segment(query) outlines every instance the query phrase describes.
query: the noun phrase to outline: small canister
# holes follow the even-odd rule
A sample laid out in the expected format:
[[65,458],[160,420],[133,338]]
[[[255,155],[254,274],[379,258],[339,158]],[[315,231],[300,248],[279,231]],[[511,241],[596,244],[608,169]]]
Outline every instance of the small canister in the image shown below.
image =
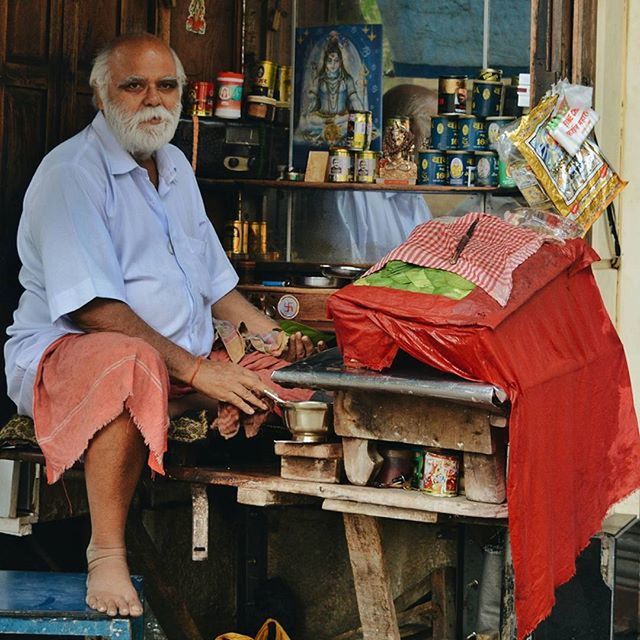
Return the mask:
[[354,178],[355,182],[364,183],[374,183],[376,179],[378,160],[378,153],[374,151],[366,150],[356,151],[354,155],[355,159],[354,166]]
[[504,91],[504,102],[502,112],[502,116],[520,117],[524,109],[518,105],[518,78],[513,78],[517,83],[505,86]]
[[370,111],[350,111],[348,115],[347,130],[347,145],[349,149],[353,151],[366,150],[369,148],[370,142],[369,122],[372,115]]
[[425,450],[421,483],[419,479],[419,488],[428,494],[443,497],[454,497],[458,495],[460,461],[459,456],[453,453],[448,453],[441,451],[436,452],[431,450]]
[[495,143],[500,134],[502,129],[515,119],[511,116],[496,116],[487,118],[487,131],[488,145],[490,149],[495,149]]
[[252,221],[248,223],[248,251],[249,255],[254,256],[263,255],[267,253],[267,221]]
[[329,165],[328,180],[331,182],[339,182],[341,183],[350,182],[352,178],[352,157],[349,151],[345,148],[340,147],[331,149],[329,153]]
[[277,64],[268,60],[264,60],[256,63],[251,81],[251,91],[252,95],[266,96],[272,98],[274,97],[276,82],[276,74]]
[[497,187],[499,182],[498,169],[498,159],[497,152],[493,151],[478,151],[475,153],[476,167],[476,185],[487,187]]
[[290,103],[284,102],[276,102],[276,113],[275,120],[276,124],[287,128],[290,124]]
[[503,84],[499,82],[475,80],[473,85],[471,114],[478,116],[486,117],[499,115],[502,101]]
[[229,257],[247,255],[247,242],[248,242],[246,230],[247,223],[238,219],[227,223],[225,227],[224,243],[226,252]]
[[417,183],[429,185],[447,185],[448,174],[447,171],[447,157],[444,151],[436,149],[429,149],[418,152],[418,172]]
[[474,152],[463,150],[450,150],[446,152],[447,158],[447,163],[449,179],[449,185],[454,186],[473,186],[475,179],[475,161]]
[[508,165],[499,158],[498,167],[498,172],[499,186],[502,188],[506,188],[511,189],[516,187],[516,183],[512,176],[510,171]]
[[438,84],[438,114],[446,114],[455,113],[462,114],[466,113],[466,101],[467,97],[466,82],[466,76],[440,76]]
[[194,81],[189,83],[187,92],[186,109],[186,113],[191,116],[195,115],[201,117],[208,117],[213,116],[214,100],[214,83],[206,81]]
[[275,117],[276,109],[276,100],[265,96],[259,96],[251,95],[246,97],[245,108],[246,116],[251,119],[264,121],[267,122],[273,122]]
[[466,150],[485,150],[488,144],[487,137],[487,128],[485,119],[471,115],[459,116],[458,123],[458,148]]
[[276,84],[274,97],[280,102],[291,104],[291,77],[292,67],[288,65],[278,65],[276,75]]
[[241,117],[241,110],[242,88],[244,78],[242,74],[231,72],[222,72],[217,77],[217,84],[215,116],[227,119],[236,119]]
[[493,82],[500,82],[502,79],[502,70],[498,69],[490,68],[481,69],[478,75],[478,79],[481,80]]
[[455,149],[458,145],[458,117],[454,115],[438,115],[431,118],[431,146],[436,149],[442,150]]

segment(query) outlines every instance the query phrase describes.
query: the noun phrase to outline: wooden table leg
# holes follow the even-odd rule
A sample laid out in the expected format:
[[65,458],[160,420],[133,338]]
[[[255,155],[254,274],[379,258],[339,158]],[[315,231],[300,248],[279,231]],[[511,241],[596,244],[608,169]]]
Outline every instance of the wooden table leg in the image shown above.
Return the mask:
[[355,586],[357,601],[364,640],[400,640],[398,623],[382,549],[379,525],[376,517],[344,513],[343,517],[346,537]]
[[516,640],[517,634],[515,611],[514,573],[509,534],[505,534],[505,561],[504,566],[503,589],[501,620],[500,640]]

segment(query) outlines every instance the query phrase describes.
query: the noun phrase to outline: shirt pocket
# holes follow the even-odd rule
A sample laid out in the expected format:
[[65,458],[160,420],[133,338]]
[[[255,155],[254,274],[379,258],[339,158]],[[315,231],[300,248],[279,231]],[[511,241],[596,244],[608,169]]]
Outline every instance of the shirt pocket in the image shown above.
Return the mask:
[[207,241],[191,236],[185,236],[184,240],[189,258],[189,279],[191,280],[194,292],[198,291],[204,300],[205,304],[209,305],[213,300],[213,282],[211,273],[209,271],[209,262],[207,259]]

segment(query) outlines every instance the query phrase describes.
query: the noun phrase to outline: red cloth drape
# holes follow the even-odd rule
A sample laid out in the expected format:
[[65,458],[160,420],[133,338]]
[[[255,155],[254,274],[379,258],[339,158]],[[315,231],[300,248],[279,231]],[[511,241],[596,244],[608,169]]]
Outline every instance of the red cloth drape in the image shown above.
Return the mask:
[[509,525],[514,566],[518,639],[526,637],[552,610],[555,588],[570,579],[575,571],[575,558],[598,530],[609,507],[640,486],[640,439],[624,351],[603,304],[589,265],[599,257],[580,239],[561,245],[546,245],[514,271],[514,288],[507,306],[502,308],[478,287],[462,301],[384,288],[347,286],[329,299],[329,313],[334,320],[338,341],[346,365],[381,370],[391,364],[399,348],[426,364],[471,380],[492,383],[506,390],[511,402],[508,484]]

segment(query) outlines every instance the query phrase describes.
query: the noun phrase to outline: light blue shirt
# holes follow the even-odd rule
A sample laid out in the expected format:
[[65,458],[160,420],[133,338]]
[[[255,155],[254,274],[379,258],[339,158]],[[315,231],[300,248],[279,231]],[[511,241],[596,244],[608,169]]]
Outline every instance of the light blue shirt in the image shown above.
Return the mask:
[[18,251],[23,265],[19,277],[24,290],[9,333],[5,356],[8,392],[21,414],[32,415],[33,384],[40,359],[47,346],[66,333],[80,332],[70,321],[67,315],[97,297],[123,301],[155,330],[197,356],[209,353],[214,337],[210,306],[233,289],[239,281],[206,214],[191,166],[180,149],[168,144],[155,154],[160,180],[156,191],[146,172],[120,145],[100,112],[90,126],[49,153],[39,166],[26,193],[23,212],[18,231]]

